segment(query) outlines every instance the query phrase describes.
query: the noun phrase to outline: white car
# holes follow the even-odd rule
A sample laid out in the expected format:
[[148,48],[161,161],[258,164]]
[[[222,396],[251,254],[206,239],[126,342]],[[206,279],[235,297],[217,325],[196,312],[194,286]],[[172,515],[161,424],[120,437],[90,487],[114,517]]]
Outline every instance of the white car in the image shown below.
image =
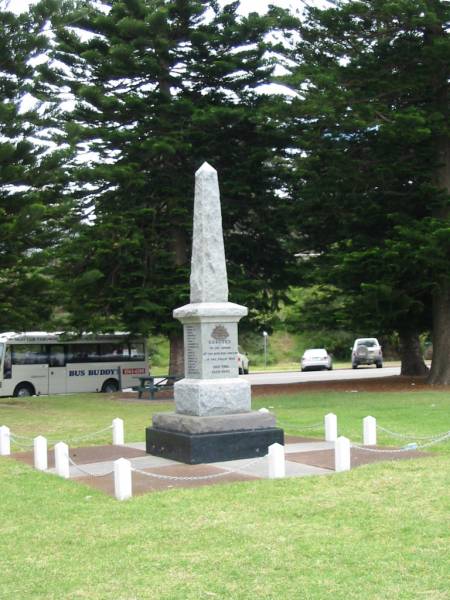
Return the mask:
[[332,370],[332,358],[325,349],[309,349],[304,352],[301,361],[301,371],[316,370]]
[[355,340],[352,350],[352,368],[355,369],[361,364],[368,365],[375,364],[377,368],[383,368],[383,363],[382,348],[376,338],[360,338]]
[[239,350],[237,355],[238,365],[238,370],[239,374],[248,374],[249,372],[249,360],[246,354],[245,354]]

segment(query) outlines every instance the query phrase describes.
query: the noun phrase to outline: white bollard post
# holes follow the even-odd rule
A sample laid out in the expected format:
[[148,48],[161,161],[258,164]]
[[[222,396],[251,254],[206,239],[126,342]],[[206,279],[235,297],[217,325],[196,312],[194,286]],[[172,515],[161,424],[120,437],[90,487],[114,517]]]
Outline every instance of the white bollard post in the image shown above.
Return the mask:
[[55,444],[54,449],[55,463],[56,473],[60,476],[64,478],[70,478],[69,453],[69,449],[67,444],[63,442],[58,442],[60,443]]
[[123,420],[119,418],[115,418],[112,422],[113,430],[113,445],[124,445],[124,424]]
[[285,453],[284,446],[278,443],[275,443],[268,447],[268,476],[270,479],[275,478],[285,478]]
[[47,446],[47,439],[42,436],[37,436],[34,440],[34,467],[38,470],[46,471],[48,467]]
[[351,466],[350,451],[350,440],[344,436],[340,436],[335,443],[335,471],[338,472],[346,471],[350,470]]
[[324,419],[325,439],[328,442],[335,442],[337,439],[337,418],[335,414],[331,413],[325,415]]
[[10,429],[6,426],[0,426],[0,456],[6,456],[10,455],[11,451],[10,449],[11,445],[10,440]]
[[131,464],[129,460],[121,458],[114,462],[114,482],[115,496],[117,500],[125,500],[132,497],[132,481]]
[[377,437],[376,420],[373,416],[368,416],[363,419],[363,445],[377,445]]

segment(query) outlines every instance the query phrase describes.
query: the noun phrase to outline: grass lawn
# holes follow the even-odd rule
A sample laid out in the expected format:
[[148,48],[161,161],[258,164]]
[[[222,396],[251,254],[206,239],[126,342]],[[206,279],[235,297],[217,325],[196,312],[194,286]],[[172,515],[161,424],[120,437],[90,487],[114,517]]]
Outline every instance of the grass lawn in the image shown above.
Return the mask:
[[[248,482],[154,493],[121,502],[75,482],[40,473],[10,459],[0,458],[1,503],[0,516],[0,597],[22,600],[27,598],[104,600],[160,599],[169,600],[230,599],[275,600],[294,599],[439,600],[450,599],[450,441],[433,448],[430,458],[368,465],[346,473],[320,477]],[[330,410],[338,415],[339,432],[361,442],[361,418],[371,413],[386,428],[405,433],[430,434],[450,430],[450,395],[441,391],[403,393],[305,393],[301,395],[255,398],[253,408],[271,407],[288,433],[304,433],[301,427],[319,423]],[[97,394],[21,399],[0,399],[0,424],[8,425],[16,434],[66,439],[108,426],[114,417],[124,418],[127,441],[142,441],[152,412],[171,409],[172,404],[127,402]],[[110,431],[96,438],[94,443],[110,443]],[[381,443],[396,444],[388,436],[379,438]],[[320,429],[307,433],[320,437]]]

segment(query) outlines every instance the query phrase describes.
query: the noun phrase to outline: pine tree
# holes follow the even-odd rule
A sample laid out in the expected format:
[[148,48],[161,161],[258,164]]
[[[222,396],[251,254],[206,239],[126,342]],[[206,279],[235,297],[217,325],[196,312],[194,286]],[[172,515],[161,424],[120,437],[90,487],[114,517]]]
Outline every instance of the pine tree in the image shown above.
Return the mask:
[[49,43],[44,32],[51,3],[43,2],[18,15],[7,10],[7,4],[0,7],[0,28],[2,32],[0,39],[0,172],[0,330],[22,330],[46,327],[53,312],[52,283],[49,272],[49,260],[48,251],[55,233],[58,198],[56,168],[59,161],[44,142],[46,125],[39,113],[36,96],[31,95],[38,90],[33,61],[43,55]]
[[417,353],[417,334],[429,326],[431,314],[434,322],[434,355],[430,382],[450,383],[450,344],[449,213],[450,169],[448,95],[450,43],[449,32],[450,4],[439,0],[361,0],[336,3],[335,7],[325,10],[311,9],[305,22],[299,26],[301,38],[292,57],[298,65],[289,82],[299,91],[299,99],[293,103],[293,120],[302,154],[298,159],[292,189],[299,206],[300,250],[319,252],[320,278],[350,294],[349,309],[363,325],[386,332],[399,331],[403,348],[411,347],[409,357],[419,370],[424,365]]
[[72,176],[78,187],[76,198],[77,233],[62,250],[61,264],[68,307],[75,328],[109,329],[121,326],[131,331],[167,333],[172,340],[172,372],[182,371],[174,358],[180,356],[180,326],[172,320],[172,310],[188,301],[189,262],[192,219],[194,173],[205,159],[218,170],[221,189],[223,220],[232,301],[250,304],[251,312],[270,309],[288,286],[294,264],[286,243],[285,199],[280,195],[280,167],[284,161],[285,133],[279,115],[284,101],[257,93],[257,87],[270,81],[274,65],[266,56],[269,48],[266,36],[280,14],[261,17],[254,13],[243,19],[237,15],[238,1],[222,7],[214,0],[113,0],[102,3],[83,1],[54,20],[57,43],[53,59],[65,65],[60,84],[70,86],[76,107],[67,114],[66,137],[72,144],[91,153],[89,159],[72,166]]

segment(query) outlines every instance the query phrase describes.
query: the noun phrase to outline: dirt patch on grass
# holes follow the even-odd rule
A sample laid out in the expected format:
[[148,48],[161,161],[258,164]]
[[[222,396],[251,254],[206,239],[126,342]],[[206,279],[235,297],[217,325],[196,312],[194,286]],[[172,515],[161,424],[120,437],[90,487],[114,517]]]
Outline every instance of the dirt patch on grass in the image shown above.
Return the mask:
[[252,385],[252,395],[259,396],[285,394],[296,394],[304,392],[331,392],[335,391],[342,392],[393,392],[436,391],[446,391],[450,392],[450,386],[446,385],[430,385],[426,383],[425,377],[415,377],[393,376],[382,378],[367,378],[356,380],[348,380],[321,382],[308,382],[285,384],[257,385]]
[[169,401],[173,400],[173,390],[163,390],[160,392],[156,393],[154,399],[150,399],[148,393],[145,393],[140,399],[137,392],[118,392],[111,395],[112,398],[116,398],[121,400],[136,401],[140,402],[144,401],[149,401],[153,403],[163,401],[169,400]]
[[24,401],[18,400],[12,400],[10,401],[0,402],[0,409],[3,408],[9,409],[12,408],[22,408],[26,407],[26,403]]

